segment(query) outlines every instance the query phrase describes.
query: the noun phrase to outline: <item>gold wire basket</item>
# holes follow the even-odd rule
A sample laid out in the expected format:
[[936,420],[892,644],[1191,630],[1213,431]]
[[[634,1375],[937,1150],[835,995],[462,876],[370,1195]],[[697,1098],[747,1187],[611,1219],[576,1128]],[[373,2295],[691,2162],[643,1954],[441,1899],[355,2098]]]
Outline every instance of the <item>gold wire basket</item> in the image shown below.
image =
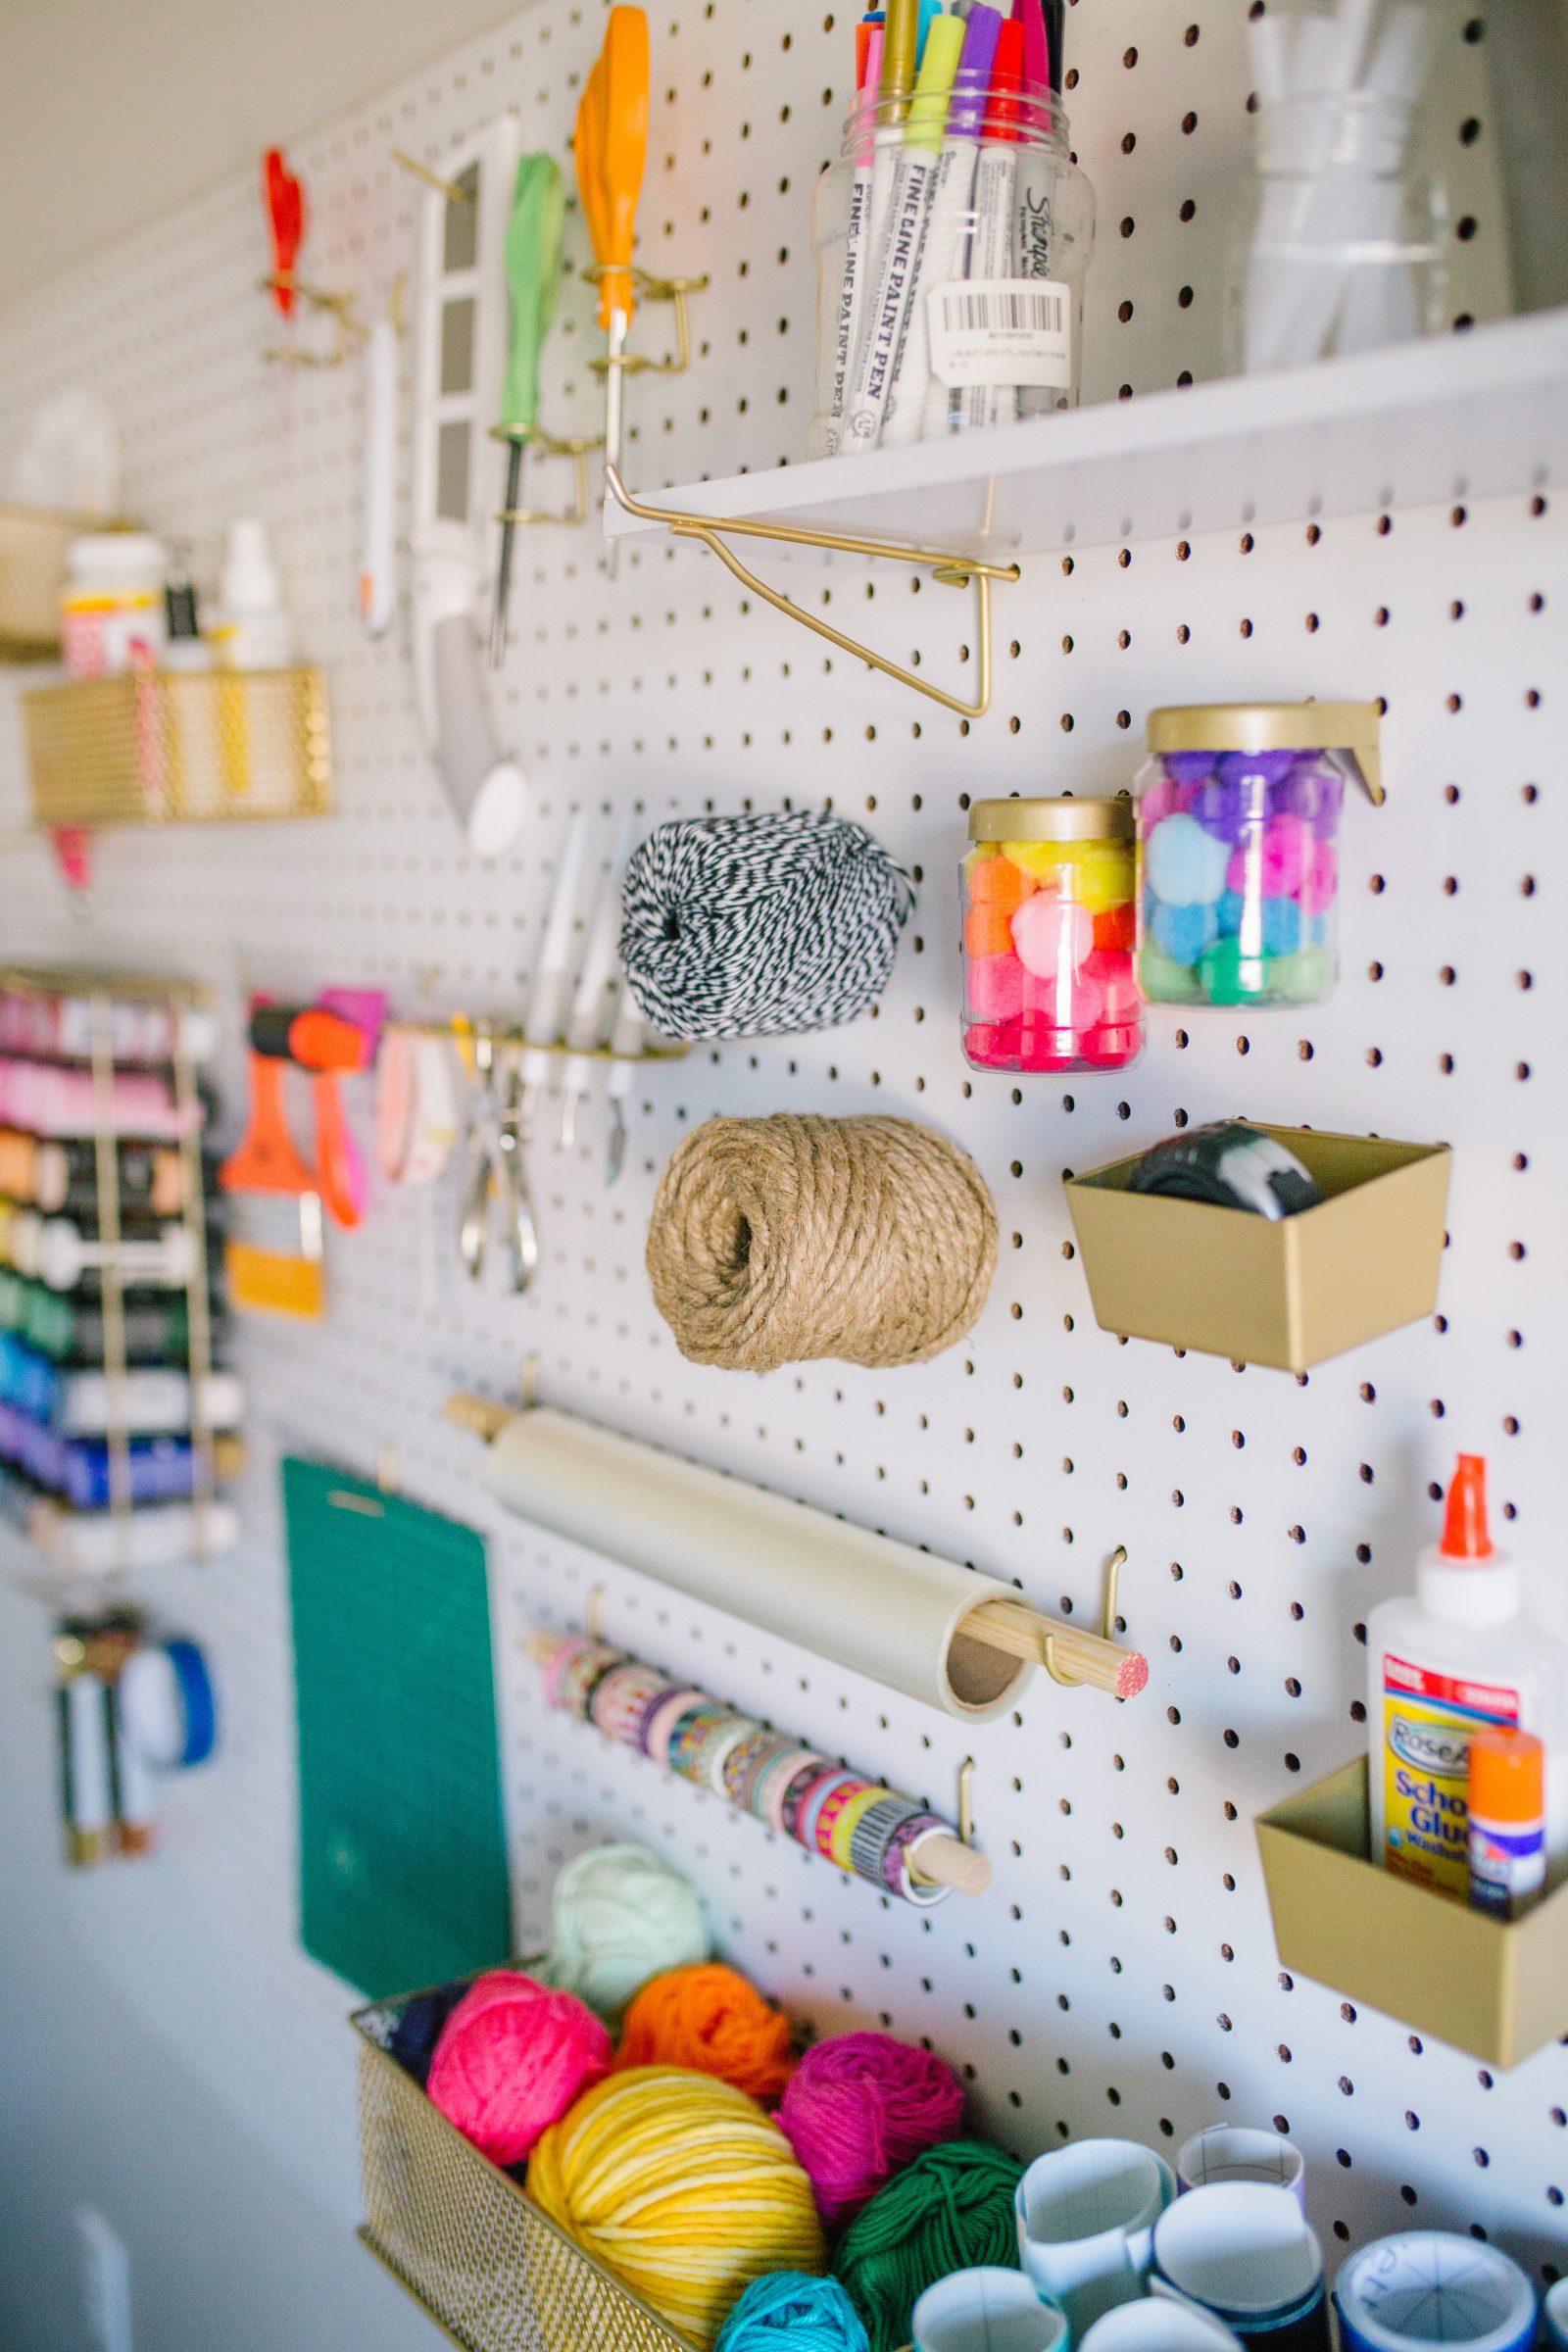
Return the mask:
[[547,2219],[516,2182],[487,2160],[441,2114],[385,2047],[410,1995],[357,2012],[351,2021],[360,2036],[360,2130],[366,2218],[360,2239],[420,2308],[463,2352],[699,2352],[693,2344]]
[[43,826],[106,826],[324,816],[331,808],[332,766],[325,684],[318,668],[252,672],[170,672],[73,682],[31,690],[23,697],[34,817]]
[[61,641],[60,606],[68,547],[85,526],[72,516],[41,510],[0,505],[0,661],[11,662],[58,658]]

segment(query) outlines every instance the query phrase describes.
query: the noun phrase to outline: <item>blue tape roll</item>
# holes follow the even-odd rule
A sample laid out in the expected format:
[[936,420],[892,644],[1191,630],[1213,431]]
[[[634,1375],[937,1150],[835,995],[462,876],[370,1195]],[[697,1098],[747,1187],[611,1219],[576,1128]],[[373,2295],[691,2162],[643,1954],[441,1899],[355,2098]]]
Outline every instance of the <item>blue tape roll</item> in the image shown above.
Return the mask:
[[177,1680],[185,1720],[184,1749],[179,1761],[180,1767],[191,1767],[208,1760],[217,1743],[217,1709],[213,1685],[202,1652],[194,1642],[176,1639],[162,1644]]
[[1526,2352],[1536,2336],[1537,2305],[1533,2284],[1519,2266],[1494,2246],[1455,2233],[1415,2230],[1376,2241],[1352,2254],[1339,2270],[1335,2290],[1346,2352],[1414,2352],[1440,2341],[1450,2352]]

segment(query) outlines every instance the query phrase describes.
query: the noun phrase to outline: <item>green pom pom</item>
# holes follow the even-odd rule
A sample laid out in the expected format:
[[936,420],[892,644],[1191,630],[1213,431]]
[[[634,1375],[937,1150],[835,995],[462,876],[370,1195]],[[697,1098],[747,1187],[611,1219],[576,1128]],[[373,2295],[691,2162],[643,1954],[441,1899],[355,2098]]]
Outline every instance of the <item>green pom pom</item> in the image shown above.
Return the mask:
[[991,2144],[965,2140],[941,2144],[927,2150],[890,2181],[855,2221],[842,2241],[834,2268],[864,2322],[872,2352],[896,2352],[910,2341],[912,2307],[927,2287],[957,2271],[979,2267],[1016,2268],[1019,2259],[1013,2198],[1023,2168]]
[[1210,1004],[1229,1005],[1268,999],[1277,993],[1273,974],[1280,959],[1261,955],[1245,953],[1238,937],[1221,938],[1202,955],[1198,967],[1199,984]]
[[1291,1003],[1308,1003],[1322,1000],[1332,993],[1335,977],[1335,960],[1325,949],[1310,946],[1293,955],[1268,959],[1270,989]]
[[1164,955],[1152,939],[1146,938],[1139,951],[1138,973],[1140,989],[1146,1000],[1156,1003],[1189,1004],[1201,1001],[1202,992],[1196,967],[1175,962]]

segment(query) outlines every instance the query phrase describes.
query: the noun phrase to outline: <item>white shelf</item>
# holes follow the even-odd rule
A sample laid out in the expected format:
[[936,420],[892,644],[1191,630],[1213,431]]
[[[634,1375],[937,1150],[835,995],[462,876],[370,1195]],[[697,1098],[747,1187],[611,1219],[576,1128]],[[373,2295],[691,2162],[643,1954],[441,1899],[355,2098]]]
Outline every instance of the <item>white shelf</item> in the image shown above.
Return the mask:
[[[1006,559],[1015,555],[1322,514],[1347,514],[1533,489],[1568,471],[1568,311],[1560,310],[1293,371],[1219,381],[900,450],[821,461],[640,495],[650,503],[702,515],[803,525]],[[607,535],[633,539],[663,527],[608,509]]]

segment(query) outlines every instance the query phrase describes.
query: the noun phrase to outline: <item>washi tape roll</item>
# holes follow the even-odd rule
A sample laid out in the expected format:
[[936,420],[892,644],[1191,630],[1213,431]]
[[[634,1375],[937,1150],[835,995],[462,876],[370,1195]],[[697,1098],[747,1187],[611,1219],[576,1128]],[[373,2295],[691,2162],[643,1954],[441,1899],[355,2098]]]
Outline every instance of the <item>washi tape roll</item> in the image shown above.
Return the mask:
[[645,1753],[661,1768],[668,1768],[671,1740],[680,1723],[695,1707],[707,1703],[706,1694],[696,1689],[673,1685],[664,1698],[654,1703],[645,1731],[643,1742]]
[[604,1735],[619,1743],[636,1745],[650,1700],[668,1690],[667,1678],[660,1671],[631,1660],[606,1673],[593,1693],[590,1719]]
[[1338,2273],[1334,2290],[1345,2352],[1410,2352],[1442,2342],[1447,2352],[1526,2352],[1535,2340],[1537,2318],[1536,2292],[1522,2268],[1494,2247],[1457,2233],[1415,2230],[1375,2241],[1348,2257]]
[[820,1753],[796,1743],[770,1765],[760,1782],[754,1796],[754,1811],[775,1831],[786,1834],[785,1807],[797,1784],[808,1770],[815,1772],[824,1768],[827,1761]]

